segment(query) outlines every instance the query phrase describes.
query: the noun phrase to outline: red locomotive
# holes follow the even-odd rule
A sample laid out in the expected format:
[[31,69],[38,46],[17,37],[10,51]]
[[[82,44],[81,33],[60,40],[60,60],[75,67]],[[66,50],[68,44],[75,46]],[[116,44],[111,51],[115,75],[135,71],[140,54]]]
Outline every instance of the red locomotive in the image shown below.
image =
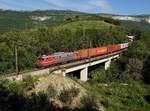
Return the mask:
[[44,55],[38,58],[38,60],[36,62],[37,67],[47,67],[51,65],[62,63],[78,60],[79,60],[91,57],[102,55],[113,52],[118,51],[124,49],[128,47],[129,43],[124,43],[115,45],[110,45],[103,47],[92,48],[86,49],[78,50],[74,52],[61,52],[55,53],[51,55],[45,56],[47,55]]

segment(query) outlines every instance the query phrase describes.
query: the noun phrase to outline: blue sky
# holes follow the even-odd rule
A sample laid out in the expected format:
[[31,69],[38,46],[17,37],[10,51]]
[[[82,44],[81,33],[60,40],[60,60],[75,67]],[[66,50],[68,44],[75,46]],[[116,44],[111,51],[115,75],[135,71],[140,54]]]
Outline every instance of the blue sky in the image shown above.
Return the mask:
[[0,0],[0,8],[6,9],[21,10],[35,10],[39,9],[43,10],[50,9],[56,9],[67,10],[65,9],[80,11],[84,12],[97,13],[110,13],[127,15],[130,14],[150,14],[150,0]]

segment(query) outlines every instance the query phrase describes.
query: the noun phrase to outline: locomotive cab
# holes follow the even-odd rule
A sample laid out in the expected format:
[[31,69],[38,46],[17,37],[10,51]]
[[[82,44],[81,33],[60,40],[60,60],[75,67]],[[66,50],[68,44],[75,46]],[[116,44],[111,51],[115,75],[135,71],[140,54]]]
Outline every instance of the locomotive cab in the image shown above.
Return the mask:
[[39,67],[45,67],[49,66],[54,62],[54,58],[51,56],[41,55],[43,56],[40,56],[36,62],[36,66]]

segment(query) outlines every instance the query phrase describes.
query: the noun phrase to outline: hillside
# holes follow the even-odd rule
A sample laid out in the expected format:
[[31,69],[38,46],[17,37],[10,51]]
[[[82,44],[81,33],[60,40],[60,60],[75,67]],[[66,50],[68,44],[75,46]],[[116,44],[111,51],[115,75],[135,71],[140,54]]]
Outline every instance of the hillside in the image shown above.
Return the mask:
[[121,26],[123,26],[130,29],[137,29],[137,28],[142,30],[146,30],[149,31],[150,29],[150,23],[143,22],[129,21],[123,21],[122,19],[121,24]]
[[[116,17],[127,17],[125,16],[115,15],[111,14],[107,14],[103,13],[99,14],[90,14],[76,11],[64,10],[47,10],[41,11],[43,10],[29,11],[20,11],[6,10],[2,10],[1,8],[0,13],[0,33],[1,33],[9,31],[28,29],[37,27],[50,26],[56,26],[62,23],[62,22],[76,20],[92,20],[90,19],[97,20],[104,20],[108,18],[112,18],[116,19]],[[145,20],[149,21],[149,15],[141,15],[133,16],[134,15],[130,16],[136,18],[136,20],[141,21]],[[139,23],[142,24],[142,25],[147,27],[147,24],[145,24]],[[132,26],[134,24],[133,22]],[[134,25],[135,27],[137,26],[135,25]],[[125,25],[126,27],[126,24]]]
[[[46,109],[46,111],[117,111],[149,111],[150,106],[148,98],[149,98],[149,86],[136,82],[138,81],[133,81],[127,80],[123,82],[124,81],[116,82],[118,81],[109,82],[105,80],[105,82],[99,82],[93,79],[93,78],[85,83],[81,81],[74,78],[68,77],[62,77],[62,75],[53,75],[43,74],[43,75],[31,77],[32,76],[28,76],[23,79],[23,81],[8,81],[6,80],[0,81],[0,92],[2,97],[0,106],[2,110],[7,111],[11,109],[19,111],[38,111],[36,110],[42,111]],[[94,79],[99,79],[103,79],[97,76],[98,77]],[[97,72],[97,74],[101,74],[101,72]],[[9,107],[4,107],[8,105],[9,103]],[[19,107],[18,104],[22,104]],[[100,75],[103,77],[105,76]],[[17,110],[16,108],[17,105]]]
[[[11,72],[13,72],[15,67],[14,66],[15,62],[14,59],[14,55],[11,53],[14,51],[12,42],[13,42],[19,45],[20,59],[20,69],[21,71],[29,68],[34,68],[35,66],[35,61],[39,55],[46,54],[51,54],[55,52],[60,52],[64,51],[65,52],[69,51],[69,52],[77,50],[91,47],[95,47],[107,45],[109,44],[120,43],[127,39],[125,32],[121,27],[110,24],[103,21],[97,20],[78,20],[80,21],[75,21],[64,23],[51,27],[47,27],[30,29],[18,32],[8,32],[0,36],[3,43],[0,43],[0,51],[2,52],[0,56],[1,63],[0,68],[0,73]],[[13,67],[10,67],[10,65],[13,65]]]
[[83,13],[75,11],[71,11],[67,10],[69,11],[54,10],[40,11],[41,10],[37,11],[18,11],[4,10],[0,10],[0,32],[4,32],[17,29],[27,29],[35,27],[40,27],[44,25],[48,26],[53,24],[57,22],[63,21],[68,18],[77,16],[81,15],[85,15],[85,13]]
[[135,15],[119,15],[111,14],[99,13],[101,14],[96,14],[103,17],[108,17],[112,18],[116,20],[119,20],[120,21],[120,25],[124,27],[132,29],[130,28],[136,28],[144,30],[150,30],[150,15],[149,14]]
[[101,13],[97,14],[97,15],[105,17],[113,17],[111,18],[119,20],[132,21],[140,22],[144,21],[148,23],[150,23],[149,21],[150,19],[150,14],[146,14],[136,15],[122,15],[110,14],[104,13]]
[[85,30],[85,31],[89,29],[109,29],[109,28],[114,26],[115,27],[114,25],[107,23],[103,21],[95,20],[83,20],[81,21],[77,21],[73,22],[58,26],[57,28],[56,26],[56,30],[69,29],[73,31],[76,31],[80,29],[81,30]]

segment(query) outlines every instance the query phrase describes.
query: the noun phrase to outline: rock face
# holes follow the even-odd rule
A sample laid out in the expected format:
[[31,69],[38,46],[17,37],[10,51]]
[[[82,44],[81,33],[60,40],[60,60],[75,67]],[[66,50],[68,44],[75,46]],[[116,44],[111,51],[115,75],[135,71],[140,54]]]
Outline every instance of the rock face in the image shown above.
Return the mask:
[[135,17],[125,16],[114,16],[113,19],[124,20],[135,21],[140,22],[142,20],[140,19]]
[[51,19],[51,16],[32,16],[31,18],[32,20],[43,21],[50,19]]
[[149,18],[145,20],[148,21],[146,22],[150,23],[150,18]]
[[129,16],[114,16],[111,18],[119,20],[132,21],[139,22],[144,21],[148,23],[150,23],[150,17],[143,17]]

